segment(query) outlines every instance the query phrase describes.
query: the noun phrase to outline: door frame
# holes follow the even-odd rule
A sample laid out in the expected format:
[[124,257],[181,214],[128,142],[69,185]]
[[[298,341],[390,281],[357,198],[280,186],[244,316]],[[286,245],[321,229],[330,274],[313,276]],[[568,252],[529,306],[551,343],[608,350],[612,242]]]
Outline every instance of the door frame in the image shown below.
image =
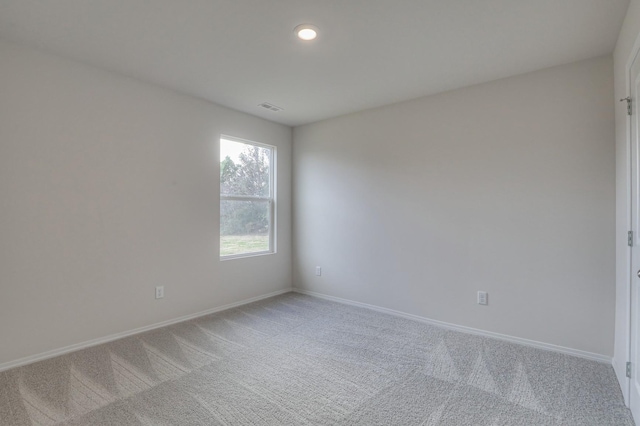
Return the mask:
[[[631,361],[632,327],[632,288],[634,276],[632,269],[632,253],[634,249],[640,250],[640,246],[636,246],[634,241],[633,247],[627,247],[625,255],[626,268],[625,309],[625,319],[624,323],[626,328],[622,334],[626,336],[625,351],[627,361]],[[630,116],[625,113],[626,121],[626,149],[625,153],[626,173],[626,223],[628,231],[633,229],[633,217],[632,202],[633,180],[632,135],[632,121]],[[636,58],[640,58],[640,34],[638,34],[625,66],[625,97],[631,95],[631,90],[632,84],[631,77],[632,66]],[[630,378],[626,377],[626,365],[616,365],[616,361],[614,356],[614,368],[619,379],[626,406],[630,406],[630,400],[631,382]],[[632,107],[636,110],[639,106],[637,99],[633,99]],[[640,234],[640,230],[635,230],[636,233]],[[632,239],[636,239],[635,233]]]

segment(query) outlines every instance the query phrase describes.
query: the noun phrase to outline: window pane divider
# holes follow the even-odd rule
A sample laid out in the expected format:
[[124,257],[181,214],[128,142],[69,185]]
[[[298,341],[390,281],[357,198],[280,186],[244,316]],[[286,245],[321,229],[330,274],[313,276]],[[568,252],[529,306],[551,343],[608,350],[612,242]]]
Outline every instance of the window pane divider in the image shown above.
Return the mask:
[[242,201],[272,201],[273,199],[272,197],[268,197],[248,196],[224,195],[220,195],[221,200]]

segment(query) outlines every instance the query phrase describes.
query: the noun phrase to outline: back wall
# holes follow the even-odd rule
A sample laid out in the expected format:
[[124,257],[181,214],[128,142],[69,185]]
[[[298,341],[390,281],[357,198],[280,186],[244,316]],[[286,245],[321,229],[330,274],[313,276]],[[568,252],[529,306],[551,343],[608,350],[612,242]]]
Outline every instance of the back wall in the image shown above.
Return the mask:
[[[614,290],[614,118],[612,56],[606,56],[344,116],[295,128],[293,152],[294,242],[294,285],[301,289],[380,306],[433,319],[608,356],[613,354]],[[476,305],[477,290],[489,291],[489,306]],[[315,276],[315,266],[322,266],[322,276]]]

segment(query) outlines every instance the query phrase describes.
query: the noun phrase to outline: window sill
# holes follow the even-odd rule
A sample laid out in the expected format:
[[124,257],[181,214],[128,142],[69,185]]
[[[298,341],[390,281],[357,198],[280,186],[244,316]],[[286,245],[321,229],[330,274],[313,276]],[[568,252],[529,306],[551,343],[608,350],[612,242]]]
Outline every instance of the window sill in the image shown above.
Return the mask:
[[243,253],[241,254],[229,255],[221,256],[219,257],[220,261],[239,259],[254,257],[270,255],[272,255],[276,253],[275,251],[262,251],[260,252]]

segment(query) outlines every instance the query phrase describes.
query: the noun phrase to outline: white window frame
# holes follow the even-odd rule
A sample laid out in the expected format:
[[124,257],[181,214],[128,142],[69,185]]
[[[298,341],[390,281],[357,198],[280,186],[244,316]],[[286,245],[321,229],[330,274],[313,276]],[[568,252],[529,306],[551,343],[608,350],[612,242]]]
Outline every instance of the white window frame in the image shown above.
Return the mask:
[[[277,147],[275,146],[223,134],[219,137],[218,156],[220,157],[220,149],[223,139],[235,142],[271,150],[271,155],[269,169],[269,183],[270,193],[268,197],[253,196],[223,195],[220,191],[220,197],[219,212],[222,201],[268,201],[269,227],[269,249],[263,251],[242,253],[229,255],[222,255],[220,240],[222,236],[220,233],[220,227],[218,227],[219,235],[218,241],[219,245],[220,261],[243,258],[275,254],[276,250],[276,182],[277,160]],[[222,159],[219,157],[218,167]]]

